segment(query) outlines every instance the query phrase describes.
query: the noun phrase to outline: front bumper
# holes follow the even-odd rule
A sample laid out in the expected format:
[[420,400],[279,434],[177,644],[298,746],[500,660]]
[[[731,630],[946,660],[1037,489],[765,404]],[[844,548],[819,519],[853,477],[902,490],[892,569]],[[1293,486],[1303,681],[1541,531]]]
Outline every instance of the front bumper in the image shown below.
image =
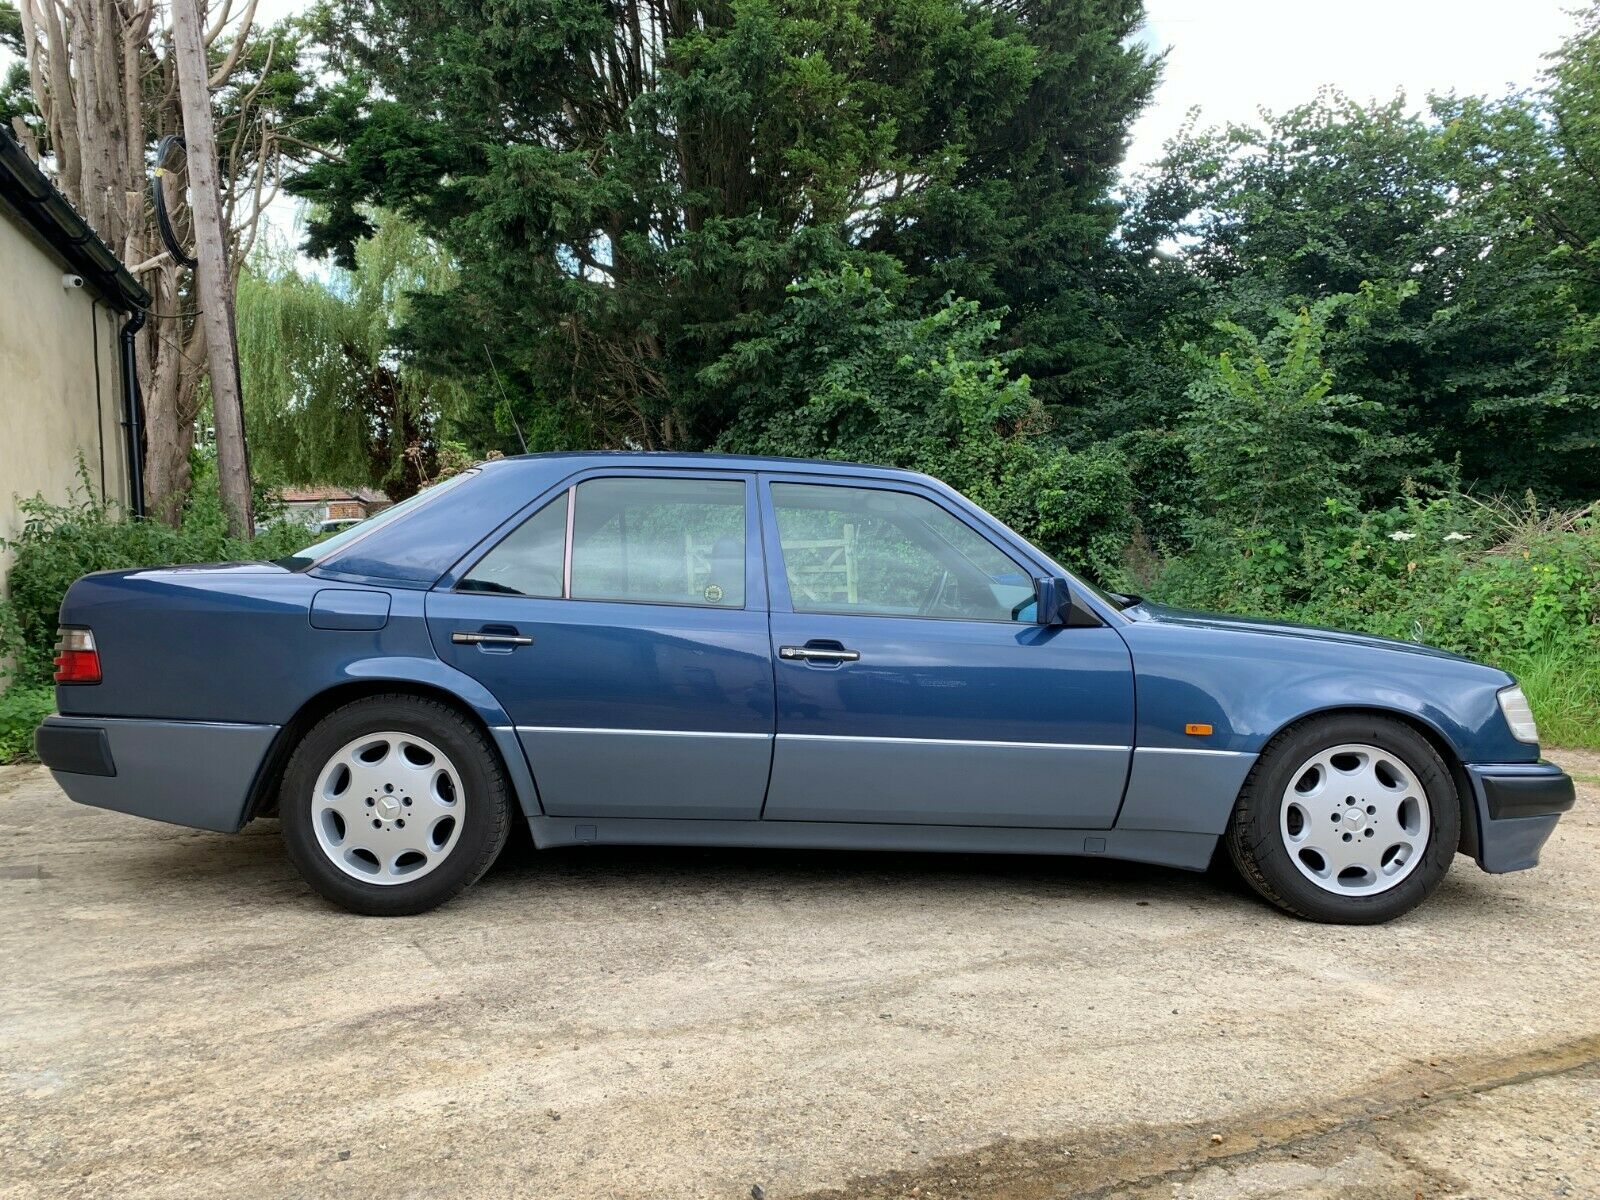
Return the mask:
[[1556,826],[1561,814],[1572,808],[1576,799],[1573,780],[1554,764],[1542,761],[1528,764],[1468,764],[1465,769],[1471,781],[1477,819],[1477,836],[1473,856],[1485,871],[1500,873],[1525,869],[1538,865],[1540,850]]
[[64,716],[49,716],[35,732],[35,752],[68,796],[79,803],[181,825],[233,833],[243,826],[253,781],[279,728],[273,725]]

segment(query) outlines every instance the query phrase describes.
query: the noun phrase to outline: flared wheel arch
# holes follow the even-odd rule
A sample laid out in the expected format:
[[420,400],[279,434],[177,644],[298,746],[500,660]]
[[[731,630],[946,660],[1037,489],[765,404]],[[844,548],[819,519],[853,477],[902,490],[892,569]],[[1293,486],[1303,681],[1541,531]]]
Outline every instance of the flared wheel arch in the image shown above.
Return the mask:
[[410,679],[374,678],[336,684],[308,698],[277,734],[253,782],[246,810],[246,821],[275,815],[283,773],[293,752],[308,731],[330,713],[354,701],[378,695],[409,695],[446,704],[479,728],[496,757],[496,762],[525,811],[536,808],[523,793],[532,786],[525,763],[509,764],[483,713],[458,695],[442,687]]
[[1405,725],[1428,741],[1450,772],[1456,790],[1460,812],[1460,842],[1457,851],[1476,857],[1478,850],[1478,817],[1472,782],[1465,769],[1460,755],[1448,737],[1436,726],[1412,712],[1376,705],[1336,705],[1299,714],[1272,731],[1262,742],[1263,747],[1271,745],[1287,731],[1313,720],[1349,716],[1383,717]]

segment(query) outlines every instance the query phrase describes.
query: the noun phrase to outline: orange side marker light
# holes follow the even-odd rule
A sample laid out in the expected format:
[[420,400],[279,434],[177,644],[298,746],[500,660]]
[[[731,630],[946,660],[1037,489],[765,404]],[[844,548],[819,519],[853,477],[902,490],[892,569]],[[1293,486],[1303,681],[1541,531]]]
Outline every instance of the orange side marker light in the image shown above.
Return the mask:
[[1196,736],[1210,736],[1213,732],[1213,725],[1205,723],[1187,723],[1184,728],[1184,732],[1189,735]]

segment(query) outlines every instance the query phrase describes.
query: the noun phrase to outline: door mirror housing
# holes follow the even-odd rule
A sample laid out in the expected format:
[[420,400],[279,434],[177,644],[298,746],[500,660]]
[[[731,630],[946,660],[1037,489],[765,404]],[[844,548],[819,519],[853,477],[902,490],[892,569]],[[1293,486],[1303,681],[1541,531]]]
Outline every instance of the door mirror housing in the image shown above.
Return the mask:
[[1037,624],[1048,626],[1064,626],[1071,623],[1073,607],[1069,581],[1062,577],[1040,577],[1035,580],[1035,620]]

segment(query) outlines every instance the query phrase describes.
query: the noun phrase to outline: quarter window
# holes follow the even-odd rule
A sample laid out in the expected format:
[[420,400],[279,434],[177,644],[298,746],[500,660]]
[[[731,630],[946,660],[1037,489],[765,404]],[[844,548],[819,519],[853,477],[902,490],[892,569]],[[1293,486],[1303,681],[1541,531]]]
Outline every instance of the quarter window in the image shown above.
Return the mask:
[[1033,584],[1028,573],[981,535],[926,498],[889,490],[817,485],[772,484],[771,492],[790,595],[795,611],[1001,621],[1032,620]]
[[504,539],[478,563],[459,585],[460,590],[501,593],[535,597],[558,598],[562,596],[568,495],[564,494],[547,504]]

